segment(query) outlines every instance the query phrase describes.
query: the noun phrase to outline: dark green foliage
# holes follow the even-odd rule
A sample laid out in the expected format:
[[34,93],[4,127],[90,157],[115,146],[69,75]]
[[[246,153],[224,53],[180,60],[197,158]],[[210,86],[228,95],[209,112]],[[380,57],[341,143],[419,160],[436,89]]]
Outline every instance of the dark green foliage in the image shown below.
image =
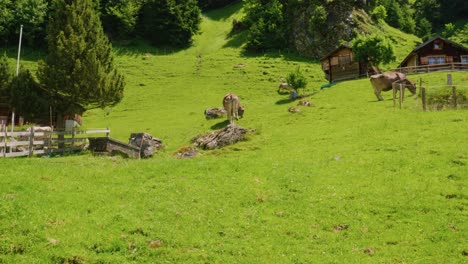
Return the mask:
[[425,40],[429,39],[432,35],[432,26],[430,22],[425,18],[421,18],[417,23],[416,31],[416,35],[424,40]]
[[18,42],[20,27],[22,25],[24,26],[23,35],[23,42],[31,46],[43,46],[45,37],[45,22],[47,17],[48,5],[48,0],[2,0],[0,3],[0,36],[6,43],[16,43]]
[[18,32],[20,25],[24,25],[23,34],[23,39],[25,43],[31,46],[45,46],[45,32],[46,34],[45,25],[46,19],[47,17],[48,5],[46,0],[16,0],[15,15],[15,20],[14,28],[16,28],[16,32]]
[[[414,3],[413,7],[415,11],[415,16],[417,19],[417,27],[419,28],[423,27],[428,28],[427,24],[426,26],[426,21],[430,23],[431,27],[431,28],[435,26],[439,23],[440,19],[440,1],[438,0],[419,0]],[[419,35],[418,33],[418,36],[423,37]]]
[[360,35],[352,41],[352,48],[355,55],[355,60],[368,65],[372,65],[377,66],[382,63],[387,64],[395,60],[394,49],[391,43],[385,38],[381,36],[377,35],[373,35],[367,36]]
[[135,29],[142,2],[138,0],[101,0],[101,18],[104,29],[107,35],[112,39],[125,39],[133,36]]
[[468,46],[468,24],[465,24],[464,27],[456,31],[455,35],[450,38],[450,39],[463,45]]
[[306,88],[307,84],[308,83],[306,78],[300,69],[300,67],[297,67],[295,71],[288,74],[286,78],[287,83],[291,86],[297,91],[300,89],[302,89]]
[[10,33],[10,29],[13,19],[13,13],[11,7],[11,1],[9,0],[2,0],[0,3],[0,39],[5,40],[9,37]]
[[145,38],[155,44],[160,45],[173,45],[181,47],[189,45],[192,40],[192,36],[198,32],[201,19],[201,12],[197,4],[196,0],[148,0],[143,6],[139,24],[140,30]]
[[327,11],[324,6],[320,5],[316,6],[315,6],[313,10],[314,10],[309,20],[309,31],[313,32],[315,30],[325,30],[326,28],[326,22],[328,14]]
[[443,31],[442,34],[443,37],[448,38],[449,38],[455,35],[456,32],[456,28],[454,24],[450,23],[447,24],[446,23]]
[[19,75],[14,77],[10,86],[10,103],[17,113],[30,121],[38,121],[46,119],[48,115],[49,108],[52,103],[50,96],[34,79],[30,71],[26,70],[27,71],[20,71]]
[[4,54],[0,60],[0,96],[4,96],[9,94],[8,89],[11,81],[13,77],[13,73],[8,62],[6,54]]
[[278,0],[267,1],[261,0],[246,0],[245,5],[246,14],[245,21],[249,30],[247,47],[254,50],[286,47],[286,25],[283,13],[283,4]]
[[240,0],[198,0],[199,7],[203,10],[207,10],[217,8],[223,7],[232,3],[239,1]]
[[52,95],[56,101],[55,109],[62,112],[73,113],[75,109],[68,109],[77,103],[86,109],[116,105],[123,97],[124,82],[123,77],[114,67],[112,50],[108,39],[104,34],[99,18],[95,11],[91,0],[58,0],[54,9],[55,11],[51,17],[48,26],[48,55],[45,61],[39,62],[38,75],[40,81]]
[[408,33],[415,33],[416,24],[413,15],[414,11],[413,10],[407,1],[395,0],[382,0],[378,2],[387,10],[387,15],[385,20],[388,24],[392,26],[400,29]]

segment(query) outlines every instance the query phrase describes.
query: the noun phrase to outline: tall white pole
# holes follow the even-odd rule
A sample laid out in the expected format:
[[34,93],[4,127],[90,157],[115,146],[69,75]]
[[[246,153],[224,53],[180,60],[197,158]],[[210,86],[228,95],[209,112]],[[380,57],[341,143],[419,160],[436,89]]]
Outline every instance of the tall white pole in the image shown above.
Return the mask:
[[[19,44],[18,51],[17,63],[16,72],[16,76],[18,76],[19,75],[20,59],[21,50],[22,40],[23,25],[21,25],[20,30]],[[11,131],[14,132],[15,118],[15,113],[13,108],[12,115],[12,122]]]

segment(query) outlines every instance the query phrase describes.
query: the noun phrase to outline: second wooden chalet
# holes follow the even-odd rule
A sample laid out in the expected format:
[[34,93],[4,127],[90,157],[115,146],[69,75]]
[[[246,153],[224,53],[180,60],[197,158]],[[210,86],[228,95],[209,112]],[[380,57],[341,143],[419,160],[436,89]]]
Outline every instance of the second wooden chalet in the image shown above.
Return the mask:
[[465,47],[457,43],[441,37],[437,36],[417,46],[401,63],[398,68],[406,68],[407,70],[416,69],[420,66],[439,66],[445,64],[449,67],[461,67],[465,65],[468,66],[468,48]]

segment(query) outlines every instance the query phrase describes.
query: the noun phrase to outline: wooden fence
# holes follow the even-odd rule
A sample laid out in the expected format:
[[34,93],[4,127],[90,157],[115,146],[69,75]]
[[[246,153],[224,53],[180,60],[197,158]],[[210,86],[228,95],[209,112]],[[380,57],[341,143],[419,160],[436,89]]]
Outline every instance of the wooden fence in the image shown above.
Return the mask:
[[[446,104],[449,105],[455,109],[459,108],[459,95],[457,91],[457,85],[454,85],[452,79],[452,75],[447,73],[447,85],[441,85],[436,88],[449,88],[450,94],[446,96],[449,97],[451,101],[447,101]],[[405,94],[405,88],[409,86],[397,81],[392,84],[393,98],[393,104],[395,108],[398,100],[400,110],[403,106]],[[420,80],[419,85],[419,89],[420,93],[419,94],[421,98],[422,108],[423,112],[428,110],[427,89],[423,85],[422,80]],[[397,94],[399,91],[399,96],[397,99]]]
[[110,133],[110,129],[81,130],[61,131],[41,132],[32,130],[30,131],[16,131],[12,132],[8,131],[6,126],[2,125],[0,128],[0,158],[27,156],[32,156],[38,154],[44,154],[48,155],[54,153],[65,153],[83,149],[88,142],[88,138],[98,135],[105,135],[108,137]]
[[415,74],[428,73],[442,71],[468,71],[468,64],[464,63],[447,63],[443,64],[437,64],[425,65],[415,66],[403,67],[392,70],[390,71],[402,72],[400,73],[409,74]]

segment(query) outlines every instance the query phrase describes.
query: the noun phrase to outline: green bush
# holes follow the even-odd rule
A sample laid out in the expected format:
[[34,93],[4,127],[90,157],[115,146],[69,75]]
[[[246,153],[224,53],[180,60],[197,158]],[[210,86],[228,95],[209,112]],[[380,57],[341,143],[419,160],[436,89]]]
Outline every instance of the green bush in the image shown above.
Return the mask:
[[376,6],[372,12],[372,16],[377,20],[385,20],[385,19],[387,16],[387,12],[385,7],[381,5]]
[[286,78],[288,84],[293,87],[298,93],[299,89],[303,89],[306,88],[308,82],[306,78],[300,69],[300,67],[297,67],[295,71],[288,74]]

